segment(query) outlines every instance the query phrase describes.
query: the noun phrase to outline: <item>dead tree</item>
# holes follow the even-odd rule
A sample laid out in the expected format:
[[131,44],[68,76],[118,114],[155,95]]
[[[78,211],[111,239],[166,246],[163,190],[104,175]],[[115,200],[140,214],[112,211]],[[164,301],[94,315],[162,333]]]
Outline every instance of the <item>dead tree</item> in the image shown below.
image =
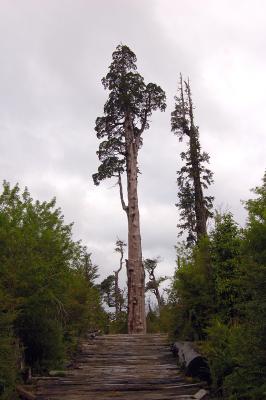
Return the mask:
[[194,116],[194,109],[189,80],[184,82],[180,74],[180,84],[178,90],[178,94],[175,98],[175,108],[171,115],[171,123],[172,131],[178,136],[180,141],[183,141],[184,137],[188,139],[187,146],[187,150],[181,153],[182,166],[177,172],[178,194],[178,201],[176,205],[180,211],[180,222],[177,226],[181,229],[180,234],[181,236],[185,230],[188,234],[186,243],[190,246],[197,242],[201,237],[207,235],[207,218],[212,217],[213,197],[205,195],[203,191],[208,188],[213,181],[213,173],[205,165],[209,160],[209,156],[207,152],[202,152],[199,139],[199,128],[195,125]]
[[153,259],[145,259],[144,262],[144,266],[146,271],[147,271],[149,276],[149,280],[146,284],[145,290],[147,291],[151,291],[155,296],[158,304],[158,307],[159,313],[164,303],[163,298],[160,293],[159,288],[160,284],[169,278],[167,277],[162,277],[156,278],[155,275],[155,270],[157,266],[159,260],[160,259],[157,258]]
[[117,318],[119,313],[122,311],[122,308],[124,301],[122,293],[119,287],[119,274],[121,271],[123,266],[124,252],[124,247],[126,247],[126,244],[122,241],[118,239],[116,243],[115,251],[119,253],[120,253],[120,258],[119,269],[115,271],[114,270],[115,282],[115,310],[116,318]]

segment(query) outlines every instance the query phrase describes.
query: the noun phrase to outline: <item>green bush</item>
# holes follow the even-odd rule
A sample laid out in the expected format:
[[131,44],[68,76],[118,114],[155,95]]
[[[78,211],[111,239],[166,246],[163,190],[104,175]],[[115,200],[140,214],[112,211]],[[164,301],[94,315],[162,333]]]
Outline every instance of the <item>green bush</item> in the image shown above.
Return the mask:
[[52,368],[58,369],[58,368],[62,367],[62,363],[65,355],[65,349],[63,341],[63,330],[59,321],[50,318],[46,316],[38,308],[38,313],[32,309],[27,311],[18,318],[15,324],[17,334],[22,341],[24,346],[25,360],[26,364],[31,366],[37,373],[48,371]]
[[4,182],[0,200],[0,304],[4,306],[0,310],[0,388],[7,399],[14,387],[16,378],[20,367],[17,361],[17,355],[15,343],[19,342],[24,353],[24,359],[27,365],[33,368],[33,372],[47,371],[51,368],[59,368],[75,349],[79,339],[88,329],[103,328],[106,322],[106,315],[101,304],[100,294],[93,281],[97,276],[97,267],[93,266],[86,248],[72,239],[72,224],[65,224],[61,210],[56,207],[55,198],[49,202],[33,201],[27,189],[21,192],[17,184],[12,189],[9,184]]
[[208,339],[200,345],[208,360],[209,365],[211,373],[212,381],[212,386],[216,394],[222,395],[224,390],[223,386],[225,377],[231,374],[235,366],[235,363],[232,345],[234,335],[237,335],[239,328],[235,327],[230,327],[226,324],[222,323],[219,319],[214,319],[211,323],[210,327],[207,329]]
[[127,313],[123,311],[120,311],[116,317],[115,314],[110,315],[109,326],[109,332],[107,333],[114,334],[123,334],[127,333],[128,330],[127,325]]
[[17,368],[19,364],[20,353],[19,348],[18,340],[15,338],[13,330],[13,322],[15,318],[14,307],[12,303],[12,300],[5,292],[0,282],[0,306],[1,304],[0,313],[0,398],[4,400],[5,399],[10,399],[14,388],[17,376]]
[[179,261],[179,264],[174,276],[170,296],[170,302],[175,306],[176,314],[173,318],[176,323],[174,330],[175,335],[182,339],[189,340],[203,340],[206,336],[206,329],[213,314],[215,305],[214,300],[214,286],[210,260],[210,255],[209,242],[208,238],[203,238],[193,250],[193,254],[186,259],[182,257]]

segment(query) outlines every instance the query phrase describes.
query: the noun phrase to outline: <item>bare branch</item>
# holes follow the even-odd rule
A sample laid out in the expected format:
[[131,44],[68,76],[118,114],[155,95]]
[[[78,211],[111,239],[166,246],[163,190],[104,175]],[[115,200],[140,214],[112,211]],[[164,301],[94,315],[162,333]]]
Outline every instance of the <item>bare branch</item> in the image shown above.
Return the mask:
[[183,119],[185,122],[185,104],[184,97],[183,82],[183,78],[181,72],[180,75],[180,93],[182,105],[182,113]]
[[192,101],[190,85],[189,78],[188,78],[187,82],[185,82],[187,93],[189,104],[189,112],[191,127],[193,129],[195,128],[194,123],[193,107],[193,103]]
[[123,209],[126,213],[128,216],[128,206],[126,206],[126,204],[124,200],[123,192],[123,188],[122,184],[121,175],[119,171],[118,176],[118,183],[119,187],[120,195],[121,204]]
[[116,252],[120,253],[120,266],[118,270],[116,271],[113,272],[115,273],[119,273],[121,270],[123,265],[124,253],[124,247],[126,247],[126,243],[123,242],[123,241],[118,238],[117,237],[116,245],[117,247],[115,249]]

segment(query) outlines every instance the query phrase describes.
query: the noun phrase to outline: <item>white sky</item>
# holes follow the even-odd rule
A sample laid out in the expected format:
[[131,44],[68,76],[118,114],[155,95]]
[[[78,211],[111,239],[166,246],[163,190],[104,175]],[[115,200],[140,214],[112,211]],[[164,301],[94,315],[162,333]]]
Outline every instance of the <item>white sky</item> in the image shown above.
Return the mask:
[[98,162],[95,153],[99,145],[94,132],[94,123],[97,116],[101,116],[107,95],[101,84],[101,78],[106,74],[111,61],[111,54],[119,43],[127,44],[137,55],[139,71],[147,82],[151,81],[160,85],[166,91],[168,108],[166,113],[154,113],[150,130],[145,133],[140,159],[139,199],[141,211],[141,225],[144,257],[162,256],[159,272],[164,275],[171,275],[175,267],[175,245],[177,240],[176,177],[181,146],[170,130],[170,119],[179,73],[190,77],[203,150],[210,153],[215,182],[211,190],[215,197],[216,207],[223,210],[231,210],[239,223],[244,224],[245,213],[239,200],[250,198],[249,189],[259,184],[264,172],[266,140],[264,124],[266,103],[266,2],[262,0],[96,0],[0,0],[0,144],[1,148],[0,167],[0,178],[28,187],[32,195],[42,201],[56,196],[67,222],[75,221],[74,236],[87,244],[103,277],[116,269],[118,258],[113,250],[116,238],[127,239],[126,218],[121,209],[118,191],[113,181],[107,181],[99,187],[93,186],[91,175],[97,170]]

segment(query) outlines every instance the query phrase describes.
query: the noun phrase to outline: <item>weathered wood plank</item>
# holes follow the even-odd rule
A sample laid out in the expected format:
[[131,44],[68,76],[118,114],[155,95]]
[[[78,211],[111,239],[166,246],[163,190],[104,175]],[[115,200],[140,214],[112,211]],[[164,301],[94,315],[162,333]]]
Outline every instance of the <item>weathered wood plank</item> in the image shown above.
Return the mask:
[[110,335],[98,336],[92,339],[88,339],[82,343],[80,352],[70,367],[63,376],[46,377],[37,379],[37,400],[137,400],[192,400],[202,385],[189,382],[182,375],[171,352],[166,335]]

